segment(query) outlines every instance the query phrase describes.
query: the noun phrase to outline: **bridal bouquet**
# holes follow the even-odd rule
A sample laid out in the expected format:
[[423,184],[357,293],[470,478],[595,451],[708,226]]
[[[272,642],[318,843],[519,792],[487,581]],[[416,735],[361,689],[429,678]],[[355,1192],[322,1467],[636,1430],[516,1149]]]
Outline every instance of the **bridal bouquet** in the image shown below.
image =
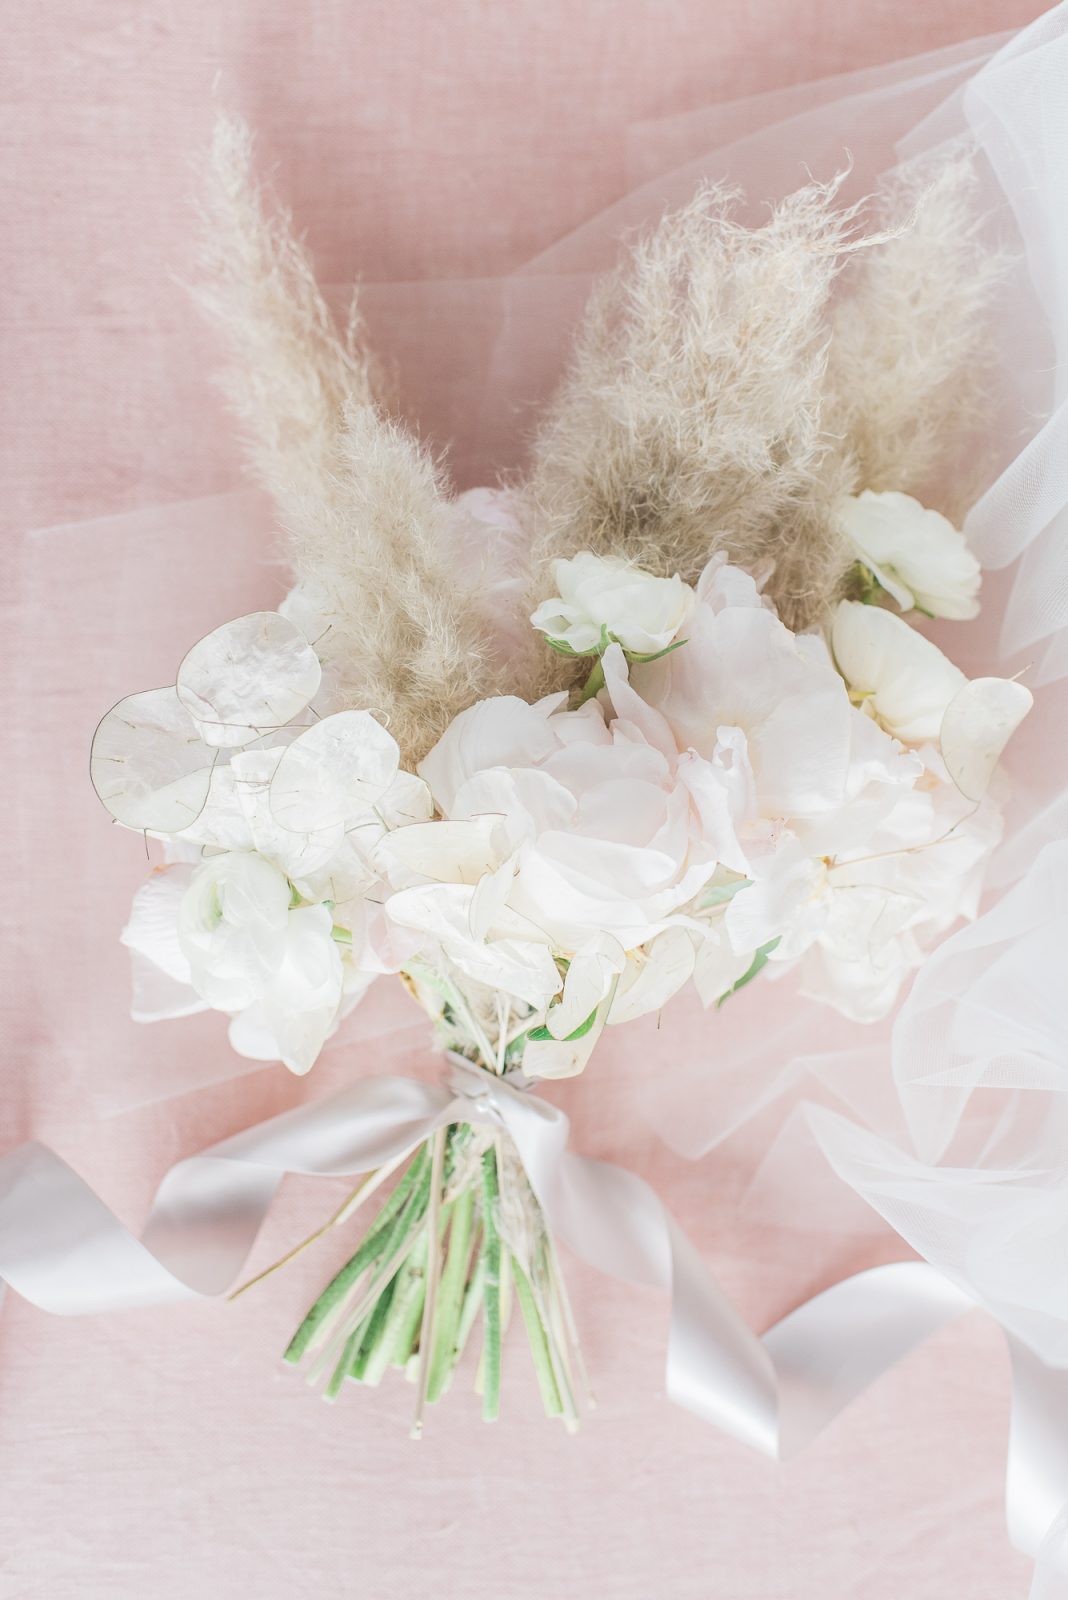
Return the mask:
[[930,618],[965,623],[978,612],[981,571],[959,528],[969,421],[983,404],[983,325],[1001,269],[977,233],[966,152],[911,174],[877,200],[875,222],[840,204],[838,186],[808,186],[747,227],[740,196],[709,187],[637,244],[590,304],[569,372],[534,441],[530,473],[507,488],[452,495],[441,468],[385,410],[357,311],[339,334],[285,217],[254,186],[247,133],[228,121],[218,129],[209,190],[203,301],[231,343],[227,386],[259,476],[277,500],[296,582],[277,608],[223,623],[188,651],[169,686],[127,696],[101,721],[92,750],[92,782],[115,820],[164,844],[123,936],[132,953],[137,1020],[225,1012],[235,1051],[304,1074],[374,980],[398,978],[428,1015],[469,1118],[422,1132],[364,1181],[326,1227],[343,1224],[373,1195],[382,1202],[358,1248],[311,1308],[286,1351],[335,1397],[347,1378],[375,1385],[393,1365],[415,1380],[417,1417],[446,1391],[477,1326],[483,1415],[499,1414],[503,1334],[517,1305],[547,1412],[575,1425],[586,1389],[578,1341],[542,1196],[482,1091],[491,1083],[521,1094],[587,1068],[604,1032],[661,1009],[692,984],[711,1015],[743,986],[795,973],[799,992],[862,1022],[883,1016],[933,943],[975,910],[1001,825],[999,757],[1032,700],[1021,682],[965,675],[927,635]]

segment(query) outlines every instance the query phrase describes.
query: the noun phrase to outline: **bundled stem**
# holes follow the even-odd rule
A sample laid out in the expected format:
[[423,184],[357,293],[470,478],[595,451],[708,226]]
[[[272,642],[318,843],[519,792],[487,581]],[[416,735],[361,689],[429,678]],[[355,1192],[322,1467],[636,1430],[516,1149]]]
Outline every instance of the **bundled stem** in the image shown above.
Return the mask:
[[377,1386],[390,1364],[407,1370],[418,1386],[413,1437],[421,1433],[425,1408],[446,1394],[480,1315],[484,1334],[477,1387],[481,1387],[485,1420],[499,1416],[507,1283],[513,1283],[545,1411],[573,1428],[578,1419],[572,1372],[580,1360],[555,1257],[537,1202],[525,1181],[509,1181],[507,1232],[503,1228],[502,1157],[500,1145],[467,1124],[441,1129],[418,1149],[360,1246],[312,1304],[284,1354],[290,1363],[310,1358],[309,1383],[325,1378],[324,1398],[336,1400],[348,1380]]

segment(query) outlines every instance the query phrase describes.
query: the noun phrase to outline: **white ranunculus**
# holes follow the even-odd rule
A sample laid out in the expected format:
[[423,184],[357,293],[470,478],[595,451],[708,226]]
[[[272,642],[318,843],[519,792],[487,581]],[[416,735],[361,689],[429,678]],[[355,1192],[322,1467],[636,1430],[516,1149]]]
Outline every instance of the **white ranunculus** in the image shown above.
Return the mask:
[[968,547],[963,534],[945,517],[906,494],[894,491],[878,492],[866,490],[856,497],[843,497],[837,508],[839,521],[859,560],[904,610],[917,608],[937,617],[966,621],[978,615],[981,568]]
[[[454,790],[449,816],[455,821],[468,820],[482,844],[486,818],[496,819],[498,861],[515,854],[515,867],[506,887],[509,910],[535,928],[556,952],[572,954],[598,933],[610,933],[627,951],[653,937],[710,876],[718,859],[713,846],[702,838],[698,815],[688,789],[680,780],[678,755],[653,746],[634,723],[615,720],[609,728],[599,707],[575,713],[557,713],[548,726],[555,747],[534,764],[496,765],[492,743],[462,737],[465,718],[489,731],[490,719],[474,720],[480,708],[461,714],[450,733],[463,748],[469,777]],[[422,772],[435,761],[433,751]]]
[[[421,765],[444,819],[394,831],[380,840],[373,861],[395,890],[384,903],[387,920],[425,940],[428,955],[441,952],[466,974],[543,1010],[562,988],[556,957],[570,962],[564,996],[546,1018],[551,1031],[571,1031],[576,1007],[586,1017],[622,974],[625,955],[685,920],[684,909],[722,861],[742,872],[746,863],[736,835],[750,791],[743,772],[678,749],[667,721],[630,691],[622,647],[614,643],[605,654],[606,695],[570,713],[558,696],[532,707],[507,696],[462,711]],[[647,992],[651,1006],[683,967],[676,945],[658,946],[654,966],[629,973],[627,990],[643,970],[643,982],[632,998],[637,1007]]]
[[552,568],[558,595],[542,603],[531,616],[533,626],[580,655],[597,652],[605,628],[612,639],[632,654],[652,654],[666,649],[678,636],[692,609],[695,594],[679,576],[659,578],[619,560],[582,552],[570,559],[553,561]]

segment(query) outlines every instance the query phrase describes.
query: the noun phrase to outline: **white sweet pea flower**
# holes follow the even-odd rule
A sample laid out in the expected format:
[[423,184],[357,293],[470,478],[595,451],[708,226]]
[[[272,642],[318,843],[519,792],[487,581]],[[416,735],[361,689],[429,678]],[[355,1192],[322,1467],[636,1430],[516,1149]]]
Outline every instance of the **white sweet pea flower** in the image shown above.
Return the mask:
[[[230,1042],[239,1053],[256,1059],[279,1060],[299,1076],[309,1071],[338,1020],[344,985],[344,972],[340,953],[332,935],[332,915],[324,905],[294,908],[288,915],[280,961],[258,1002],[239,1013],[230,1024]],[[368,980],[351,997],[355,1004]]]
[[984,793],[1004,747],[1032,704],[1031,692],[1015,681],[993,678],[970,680],[930,641],[917,632],[901,618],[880,608],[847,601],[838,606],[832,625],[832,647],[837,664],[854,697],[894,736],[913,745],[938,742],[950,777],[963,794],[976,801]]
[[645,947],[629,954],[614,994],[607,1020],[609,1024],[616,1025],[659,1010],[694,976],[696,957],[694,936],[688,929],[678,926],[665,930]]
[[208,859],[193,871],[177,911],[177,945],[188,964],[190,986],[209,1006],[232,1015],[231,1041],[237,1051],[256,1059],[279,1059],[295,1073],[307,1072],[338,1021],[345,985],[344,966],[334,938],[332,912],[324,905],[291,907],[291,887],[283,872],[253,852],[228,852]]
[[209,1009],[208,1004],[192,985],[190,964],[180,945],[178,934],[178,913],[194,869],[191,865],[177,864],[156,870],[135,895],[129,920],[120,940],[130,950],[133,982],[132,1019],[143,1022],[183,1017]]
[[519,999],[536,1011],[544,1008],[561,987],[561,977],[547,943],[541,939],[537,929],[504,916],[491,920],[479,915],[478,889],[466,885],[438,883],[402,890],[390,896],[386,908],[388,919],[398,927],[422,936],[428,948],[439,951],[463,974],[490,988]]
[[558,559],[551,564],[558,595],[542,603],[531,616],[533,626],[578,655],[597,653],[602,643],[604,630],[629,653],[639,655],[662,652],[676,639],[692,610],[694,594],[678,575],[660,579],[623,561],[582,552],[570,559]]
[[255,853],[229,852],[210,858],[194,871],[178,912],[179,947],[189,963],[192,984],[212,1008],[236,1013],[259,1000],[283,958],[291,896],[290,886],[283,873]]
[[905,742],[915,744],[937,741],[947,706],[967,681],[965,675],[932,643],[901,618],[881,608],[843,600],[833,617],[831,641],[836,663],[855,700],[895,736]]
[[903,492],[866,490],[856,497],[842,497],[837,508],[838,519],[858,558],[903,610],[918,608],[932,616],[965,621],[978,615],[981,568],[968,547],[963,534],[946,518]]

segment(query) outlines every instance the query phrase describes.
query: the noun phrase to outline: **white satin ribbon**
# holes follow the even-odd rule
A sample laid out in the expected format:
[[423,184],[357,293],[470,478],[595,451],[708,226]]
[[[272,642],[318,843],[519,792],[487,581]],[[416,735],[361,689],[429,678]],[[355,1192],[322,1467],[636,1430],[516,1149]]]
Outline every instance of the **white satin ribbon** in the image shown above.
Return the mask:
[[[647,1183],[618,1166],[578,1155],[567,1148],[569,1125],[563,1111],[454,1057],[450,1086],[397,1077],[366,1078],[340,1094],[271,1119],[174,1165],[159,1186],[142,1238],[134,1237],[65,1162],[39,1143],[27,1143],[0,1160],[0,1280],[45,1311],[72,1316],[224,1292],[236,1278],[285,1173],[339,1176],[371,1171],[451,1122],[490,1121],[511,1136],[551,1228],[581,1257],[610,1276],[661,1287],[672,1300],[665,1384],[672,1400],[765,1455],[781,1460],[799,1450],[900,1357],[976,1302],[925,1262],[902,1263],[865,1270],[805,1302],[758,1339],[743,1322],[709,1275],[698,1253]],[[1006,1494],[1010,1536],[1018,1547],[1041,1558],[1032,1600],[1068,1595],[1068,1400],[1068,1372],[1052,1370],[1012,1338],[1013,1396]]]

